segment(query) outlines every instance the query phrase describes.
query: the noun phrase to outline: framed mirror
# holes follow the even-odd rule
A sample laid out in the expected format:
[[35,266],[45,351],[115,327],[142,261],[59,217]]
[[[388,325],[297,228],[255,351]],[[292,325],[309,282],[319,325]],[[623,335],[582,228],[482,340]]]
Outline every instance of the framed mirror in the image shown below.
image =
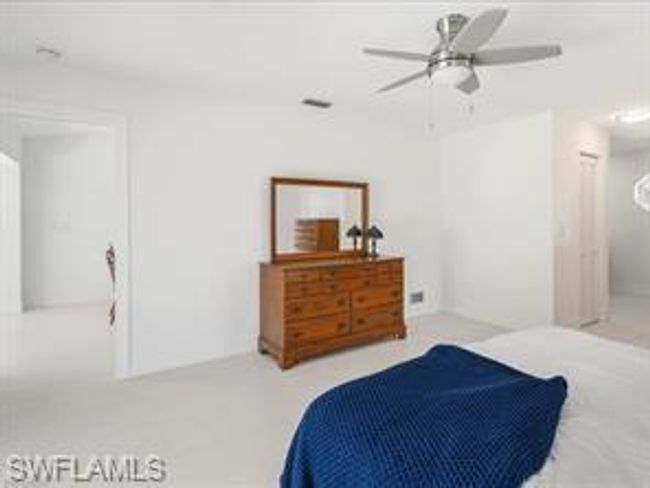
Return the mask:
[[271,178],[271,258],[273,262],[325,258],[365,256],[367,252],[366,232],[368,224],[368,184],[360,182],[275,177]]

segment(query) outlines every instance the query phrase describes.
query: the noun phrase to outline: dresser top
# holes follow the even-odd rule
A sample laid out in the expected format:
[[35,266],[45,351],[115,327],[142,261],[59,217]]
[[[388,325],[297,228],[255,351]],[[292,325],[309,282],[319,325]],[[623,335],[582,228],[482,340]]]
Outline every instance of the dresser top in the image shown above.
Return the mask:
[[286,269],[295,269],[314,268],[339,266],[362,265],[370,265],[378,263],[403,260],[403,257],[393,256],[379,256],[375,258],[368,257],[364,258],[357,257],[351,258],[325,259],[319,259],[299,261],[282,262],[276,263],[264,262],[260,264],[263,266],[271,266]]

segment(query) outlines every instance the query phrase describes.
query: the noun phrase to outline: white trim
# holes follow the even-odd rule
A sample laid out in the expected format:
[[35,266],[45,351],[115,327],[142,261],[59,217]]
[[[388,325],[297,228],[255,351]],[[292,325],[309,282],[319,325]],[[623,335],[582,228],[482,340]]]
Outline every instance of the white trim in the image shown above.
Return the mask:
[[130,174],[127,139],[128,118],[121,114],[25,102],[0,97],[0,112],[14,115],[39,118],[53,121],[81,123],[109,128],[115,133],[115,163],[116,167],[115,182],[118,207],[116,213],[116,233],[113,240],[117,252],[118,262],[116,292],[118,303],[115,326],[114,373],[116,378],[122,379],[132,376],[132,334],[131,325],[132,321],[131,276],[130,205],[131,199]]
[[[20,269],[21,257],[21,224],[20,217],[16,218],[21,212],[20,184],[21,178],[21,167],[14,155],[5,152],[0,147],[0,253],[4,253],[0,258],[9,265],[0,278],[5,282],[4,286],[0,286],[0,315],[15,315],[23,313],[22,292],[22,274]],[[9,233],[5,234],[6,228],[12,225],[12,220],[15,227],[14,236]],[[12,178],[15,185],[12,191],[10,185],[6,185],[6,178]],[[15,268],[10,265],[12,261],[19,266]],[[3,234],[11,242],[3,241]]]

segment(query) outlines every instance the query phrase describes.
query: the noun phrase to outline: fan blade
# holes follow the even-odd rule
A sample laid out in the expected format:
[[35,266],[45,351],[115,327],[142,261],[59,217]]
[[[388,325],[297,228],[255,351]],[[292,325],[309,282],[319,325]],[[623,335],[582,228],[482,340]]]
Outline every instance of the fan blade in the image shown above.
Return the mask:
[[415,53],[399,51],[367,48],[362,51],[366,54],[385,57],[403,60],[424,62],[428,62],[430,59],[430,55]]
[[401,79],[379,89],[378,92],[384,92],[398,87],[406,84],[413,81],[425,76],[428,74],[428,70],[424,70]]
[[466,79],[455,87],[467,94],[470,94],[477,90],[480,86],[479,80],[475,73],[471,73],[473,74]]
[[541,45],[537,46],[527,46],[507,48],[485,50],[477,52],[474,56],[474,64],[478,66],[507,64],[533,61],[558,56],[562,54],[561,46],[557,45]]
[[507,9],[491,9],[483,12],[470,21],[457,35],[452,41],[450,47],[454,50],[462,53],[471,54],[475,52],[492,37],[507,15]]

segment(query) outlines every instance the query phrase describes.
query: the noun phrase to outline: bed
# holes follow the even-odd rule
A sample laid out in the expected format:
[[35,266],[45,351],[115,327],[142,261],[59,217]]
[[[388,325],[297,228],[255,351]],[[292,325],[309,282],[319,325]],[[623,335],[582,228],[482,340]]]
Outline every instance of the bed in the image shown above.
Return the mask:
[[587,487],[650,487],[650,350],[640,348],[592,336],[586,333],[558,327],[544,327],[506,334],[466,347],[473,351],[490,357],[537,376],[543,377],[559,374],[568,379],[569,393],[564,406],[551,453],[541,471],[525,484],[530,487]]
[[[498,470],[507,475],[499,486],[519,486],[524,479],[526,486],[565,486],[650,487],[650,351],[601,339],[579,332],[556,327],[544,327],[506,334],[459,349],[452,346],[437,346],[421,357],[377,374],[342,385],[316,399],[307,410],[294,437],[281,482],[283,486],[454,486],[489,486],[484,477],[495,470],[473,462],[476,457],[499,458]],[[448,396],[453,396],[462,391],[459,403],[452,409],[438,410]],[[459,475],[457,467],[459,452],[472,467]],[[499,449],[492,451],[482,438],[497,435]],[[523,404],[535,418],[527,422],[519,407]],[[440,442],[430,442],[441,437],[448,425],[455,431]],[[431,383],[444,385],[438,391],[423,393]],[[481,392],[468,403],[466,395],[478,387]],[[447,356],[461,361],[441,365]],[[471,435],[463,438],[462,431],[466,423]],[[488,402],[474,410],[474,401],[484,403],[487,394]],[[526,437],[542,440],[542,449],[538,442],[527,442]],[[471,411],[486,412],[485,420]],[[501,385],[505,385],[506,397],[499,393]],[[448,462],[450,448],[454,462]],[[479,439],[475,444],[463,439]],[[450,374],[453,380],[440,380]],[[457,364],[463,372],[454,372]],[[359,404],[365,411],[359,415]]]

